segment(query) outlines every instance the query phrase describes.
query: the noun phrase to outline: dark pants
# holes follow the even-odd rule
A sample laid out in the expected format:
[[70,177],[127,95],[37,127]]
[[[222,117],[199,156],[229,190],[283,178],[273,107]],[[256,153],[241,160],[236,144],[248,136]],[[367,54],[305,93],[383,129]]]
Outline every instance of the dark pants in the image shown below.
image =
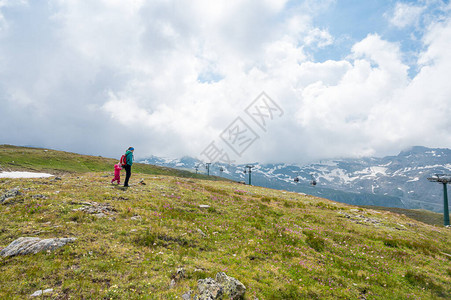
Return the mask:
[[128,183],[131,176],[131,166],[129,165],[124,165],[123,168],[125,169],[126,173],[126,177],[124,182],[124,186],[128,186]]

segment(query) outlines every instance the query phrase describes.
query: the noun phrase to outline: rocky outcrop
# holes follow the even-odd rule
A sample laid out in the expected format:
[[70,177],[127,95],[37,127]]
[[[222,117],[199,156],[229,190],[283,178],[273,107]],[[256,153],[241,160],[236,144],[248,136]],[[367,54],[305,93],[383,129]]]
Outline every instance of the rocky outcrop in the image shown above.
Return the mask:
[[8,191],[2,195],[0,197],[0,203],[6,203],[7,201],[12,199],[16,197],[17,196],[22,195],[22,194],[17,187]]
[[212,300],[219,299],[222,297],[223,293],[223,289],[222,285],[215,281],[214,279],[210,278],[205,278],[207,279],[202,279],[198,280],[198,289],[199,295],[193,299],[202,300]]
[[75,238],[56,238],[42,239],[35,237],[21,237],[13,242],[1,251],[0,250],[0,255],[4,257],[14,256],[18,255],[35,254],[39,252],[46,251],[51,251],[61,247],[67,244],[76,240]]
[[82,202],[83,206],[79,208],[75,209],[72,210],[75,211],[82,211],[86,213],[91,214],[98,217],[105,217],[112,214],[116,212],[116,209],[111,206],[111,205],[107,203],[87,202]]
[[220,284],[223,286],[224,292],[229,298],[233,300],[240,299],[242,298],[246,290],[246,288],[241,282],[234,278],[226,275],[225,273],[221,272],[216,275],[216,276],[215,280]]
[[[198,294],[193,297],[192,299],[197,300],[211,300],[222,299],[224,295],[226,299],[236,300],[243,299],[246,288],[241,282],[234,278],[229,276],[222,272],[221,272],[216,275],[215,279],[211,278],[202,279],[198,280]],[[182,295],[183,300],[191,299],[192,291],[190,291]]]

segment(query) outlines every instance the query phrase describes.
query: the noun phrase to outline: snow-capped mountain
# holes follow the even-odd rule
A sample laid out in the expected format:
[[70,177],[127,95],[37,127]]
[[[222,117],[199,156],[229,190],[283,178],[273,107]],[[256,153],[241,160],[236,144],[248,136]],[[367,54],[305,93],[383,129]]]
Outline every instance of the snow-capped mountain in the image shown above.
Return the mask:
[[[434,174],[451,174],[451,149],[434,149],[416,146],[395,156],[389,156],[381,158],[372,157],[368,158],[354,159],[327,160],[302,166],[285,164],[263,164],[253,163],[251,176],[252,184],[272,188],[301,192],[324,197],[333,200],[352,204],[390,206],[410,208],[422,208],[439,212],[443,211],[443,187],[436,183],[429,182],[427,178]],[[151,157],[140,162],[195,171],[196,165],[199,173],[206,173],[205,163],[187,156],[180,159],[166,159],[155,157]],[[231,179],[248,182],[250,174],[244,172],[246,165],[226,165],[215,163],[210,166],[210,174],[225,177]],[[314,187],[309,184],[313,177],[318,184]],[[298,183],[294,181],[296,177],[300,178]]]

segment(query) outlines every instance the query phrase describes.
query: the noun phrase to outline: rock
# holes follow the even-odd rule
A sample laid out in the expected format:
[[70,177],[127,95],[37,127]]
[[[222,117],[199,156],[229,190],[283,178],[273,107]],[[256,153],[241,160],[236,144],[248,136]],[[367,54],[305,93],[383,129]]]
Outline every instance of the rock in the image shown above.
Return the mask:
[[210,278],[205,278],[207,279],[202,279],[198,280],[198,288],[199,294],[197,298],[199,300],[212,300],[219,299],[222,297],[223,293],[223,288],[221,284],[217,283],[214,279]]
[[32,297],[36,297],[40,296],[44,294],[52,293],[53,291],[53,289],[48,289],[44,290],[39,290],[35,292],[31,295],[29,296]]
[[208,236],[200,229],[197,229],[198,233],[199,233],[204,237]]
[[[101,204],[103,203],[91,202],[84,202],[82,207],[81,208],[73,209],[73,211],[82,211],[90,214],[94,214],[98,216],[99,218],[117,211],[109,204],[107,203]],[[103,214],[104,215],[99,215],[99,214]]]
[[22,193],[18,190],[20,189],[16,187],[8,191],[1,196],[0,197],[0,203],[2,203],[6,202],[6,201],[16,197],[17,196],[22,195]]
[[62,180],[62,178],[57,176],[53,179],[53,181],[57,181]]
[[200,208],[208,208],[211,206],[207,205],[199,205]]
[[244,295],[246,288],[241,282],[234,278],[226,275],[226,274],[222,272],[218,272],[215,278],[216,282],[217,282],[223,286],[223,290],[225,294],[229,296],[231,300],[241,299]]
[[174,274],[172,274],[172,278],[176,280],[177,282],[184,278],[185,278],[185,269],[183,268],[178,268]]
[[[199,295],[195,295],[193,299],[198,300],[210,300],[221,299],[224,295],[228,299],[236,300],[239,299],[243,299],[246,288],[241,282],[234,278],[229,276],[222,272],[216,274],[215,279],[209,278],[198,280],[198,287]],[[181,298],[189,300],[191,296],[191,291],[187,292]]]
[[42,239],[35,237],[22,237],[14,241],[0,252],[0,255],[4,257],[20,255],[33,254],[44,251],[51,251],[61,247],[67,244],[76,240],[76,238],[56,238]]
[[170,288],[174,288],[176,284],[176,282],[173,278],[170,283]]
[[33,195],[32,198],[35,199],[48,199],[48,197],[44,195],[40,194],[36,194],[38,195]]
[[171,276],[171,280],[170,287],[171,288],[175,287],[176,283],[182,280],[185,276],[185,272],[184,268],[178,268],[175,273],[174,272]]
[[142,217],[139,215],[131,217],[131,220],[142,220]]
[[182,299],[185,300],[191,300],[191,295],[192,291],[191,290],[182,295]]

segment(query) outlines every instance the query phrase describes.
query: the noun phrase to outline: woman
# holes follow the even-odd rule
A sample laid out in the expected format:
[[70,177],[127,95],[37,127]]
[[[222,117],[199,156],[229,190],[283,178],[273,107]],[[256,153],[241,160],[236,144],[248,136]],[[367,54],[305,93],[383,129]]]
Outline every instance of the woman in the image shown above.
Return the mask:
[[125,154],[126,159],[125,160],[126,164],[122,167],[124,168],[126,172],[126,176],[124,184],[124,187],[128,187],[129,186],[128,183],[131,176],[131,167],[133,163],[133,155],[134,149],[133,147],[129,147]]

